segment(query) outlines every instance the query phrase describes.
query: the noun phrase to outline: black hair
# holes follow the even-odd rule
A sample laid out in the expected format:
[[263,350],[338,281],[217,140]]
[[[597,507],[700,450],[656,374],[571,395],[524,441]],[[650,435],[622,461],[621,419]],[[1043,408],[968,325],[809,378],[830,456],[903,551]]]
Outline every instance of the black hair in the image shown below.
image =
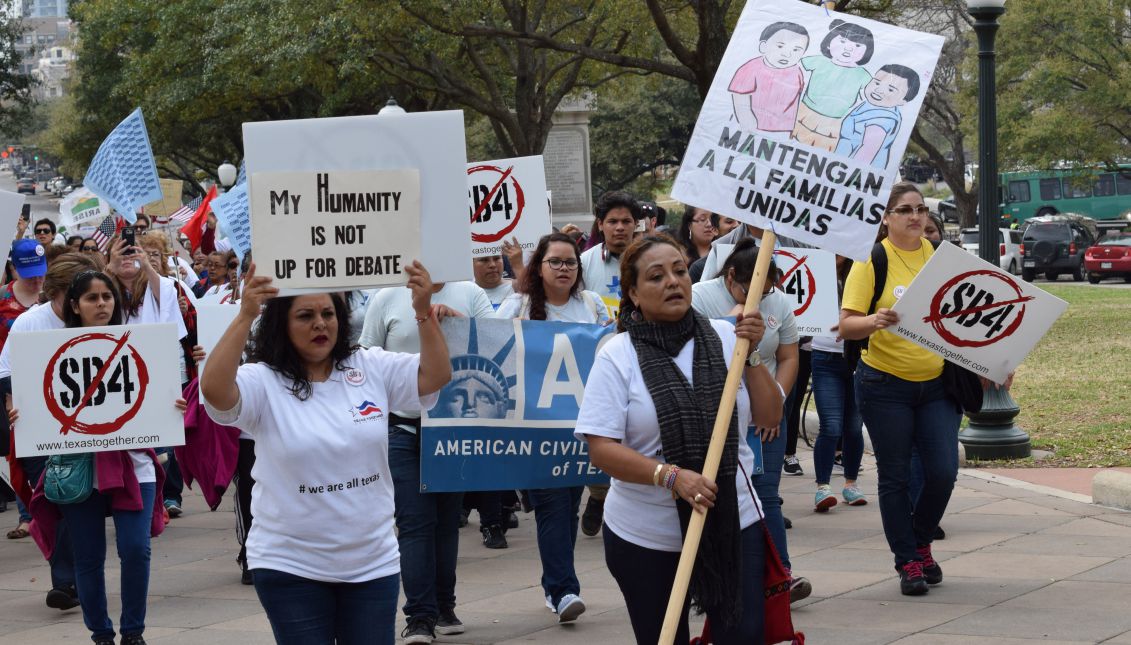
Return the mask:
[[144,219],[146,222],[147,226],[151,226],[152,222],[149,216],[143,213],[137,213],[135,216],[135,225],[137,220]]
[[[288,336],[289,313],[297,297],[276,297],[268,300],[262,312],[258,327],[254,330],[250,342],[249,362],[264,363],[291,381],[290,392],[300,400],[308,400],[312,393],[312,386],[306,366]],[[330,354],[335,369],[342,370],[349,369],[344,363],[358,348],[350,345],[351,329],[348,306],[344,297],[339,293],[329,293],[337,321],[337,338]]]
[[113,295],[115,301],[108,325],[120,325],[122,321],[121,298],[113,280],[102,271],[86,270],[76,274],[67,290],[66,302],[63,308],[63,320],[67,328],[78,328],[84,326],[79,314],[74,311],[74,307],[85,293],[90,290],[92,282],[97,279],[103,282]]
[[569,235],[558,232],[554,232],[541,238],[532,255],[523,274],[517,290],[529,296],[529,304],[528,319],[533,320],[546,320],[546,313],[545,309],[546,297],[543,278],[541,274],[543,261],[551,243],[558,242],[569,245],[574,250],[574,259],[578,261],[575,281],[569,293],[570,297],[575,296],[579,290],[583,289],[584,285],[580,263],[580,251],[573,239]]
[[903,65],[897,64],[889,64],[880,68],[876,73],[885,72],[903,78],[907,83],[907,90],[904,97],[904,101],[911,101],[916,97],[920,89],[920,82],[919,75],[912,69]]
[[691,237],[690,228],[697,210],[707,213],[713,226],[717,226],[718,216],[704,209],[687,205],[684,210],[676,236],[677,240],[683,244],[689,262],[693,262],[699,258],[699,253]]
[[[725,277],[730,270],[734,270],[733,280],[744,286],[748,285],[753,277],[755,266],[759,252],[759,248],[756,238],[746,237],[739,241],[735,246],[732,252],[726,259],[715,277]],[[776,284],[781,278],[775,262],[771,261],[768,274]]]
[[640,272],[635,265],[643,254],[655,246],[668,245],[679,251],[686,262],[686,257],[682,245],[675,239],[667,234],[654,233],[647,233],[631,242],[621,257],[620,265],[622,294],[617,322],[617,332],[626,331],[627,322],[634,314],[638,315],[638,308],[629,296],[629,290],[636,285]]
[[639,202],[630,194],[624,191],[611,191],[603,194],[599,197],[595,209],[595,217],[598,222],[602,222],[611,210],[622,207],[628,209],[634,221],[638,221],[644,216]]
[[779,31],[788,31],[796,34],[805,36],[807,39],[809,36],[807,30],[802,26],[795,23],[784,21],[780,21],[771,24],[764,28],[760,36],[760,41],[767,41],[772,36]]
[[41,218],[34,223],[33,230],[38,227],[42,224],[45,224],[49,226],[52,235],[54,235],[58,232],[55,223],[51,219],[47,218]]
[[821,52],[827,57],[831,58],[830,45],[833,39],[839,36],[856,43],[864,45],[866,49],[864,56],[857,62],[857,66],[862,66],[869,62],[874,52],[874,39],[871,31],[864,27],[837,19],[831,22],[829,31],[822,41],[821,46]]
[[77,235],[73,235],[68,237],[66,241],[66,246],[70,247],[72,243],[77,240],[80,242],[80,248],[83,241],[84,241],[84,237]]

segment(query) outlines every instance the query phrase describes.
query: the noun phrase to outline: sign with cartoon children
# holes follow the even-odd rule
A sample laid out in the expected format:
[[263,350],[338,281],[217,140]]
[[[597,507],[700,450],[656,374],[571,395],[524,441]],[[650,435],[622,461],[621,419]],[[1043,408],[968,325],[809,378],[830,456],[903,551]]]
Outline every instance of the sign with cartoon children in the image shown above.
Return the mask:
[[599,348],[612,336],[613,328],[590,324],[494,319],[448,318],[442,325],[452,358],[452,380],[441,390],[437,404],[423,415],[421,437],[421,487],[428,492],[569,487],[607,481],[607,476],[591,464],[587,444],[573,436],[585,384]]
[[856,259],[868,258],[901,159],[944,41],[941,37],[829,11],[797,0],[771,0],[746,4],[705,101],[672,192],[675,199],[765,228],[787,237]]

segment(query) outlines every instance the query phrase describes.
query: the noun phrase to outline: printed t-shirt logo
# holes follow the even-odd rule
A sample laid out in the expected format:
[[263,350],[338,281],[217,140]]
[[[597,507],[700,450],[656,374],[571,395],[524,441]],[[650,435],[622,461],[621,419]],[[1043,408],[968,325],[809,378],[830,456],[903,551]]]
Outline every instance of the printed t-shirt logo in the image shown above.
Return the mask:
[[361,404],[355,406],[356,413],[363,417],[367,417],[376,414],[378,418],[382,415],[382,409],[375,404],[365,399]]

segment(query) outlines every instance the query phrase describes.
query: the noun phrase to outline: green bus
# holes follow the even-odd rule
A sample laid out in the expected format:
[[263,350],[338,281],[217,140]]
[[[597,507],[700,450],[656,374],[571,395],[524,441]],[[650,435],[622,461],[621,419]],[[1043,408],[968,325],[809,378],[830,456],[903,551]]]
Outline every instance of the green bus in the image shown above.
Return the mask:
[[1098,221],[1121,219],[1131,210],[1131,165],[1121,165],[1117,171],[1075,169],[1013,172],[1001,173],[1000,184],[1005,202],[1002,217],[1007,223],[1014,219],[1023,222],[1031,217],[1070,212],[1088,216]]

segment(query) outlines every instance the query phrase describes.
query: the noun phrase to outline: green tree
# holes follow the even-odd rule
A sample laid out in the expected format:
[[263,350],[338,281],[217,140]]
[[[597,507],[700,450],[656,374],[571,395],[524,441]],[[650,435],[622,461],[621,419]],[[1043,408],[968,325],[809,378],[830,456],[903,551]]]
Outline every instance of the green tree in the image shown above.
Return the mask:
[[15,46],[21,40],[26,29],[17,15],[11,9],[0,9],[0,132],[9,137],[17,138],[32,116],[32,107],[31,90],[34,79],[20,71],[22,56]]
[[[1082,165],[1126,161],[1131,140],[1131,0],[1077,0],[1069,3],[1050,0],[1030,0],[1008,4],[997,40],[998,118],[1000,155],[1005,169],[1011,165],[1046,168],[1066,163]],[[972,91],[964,97],[969,106],[977,99]]]

